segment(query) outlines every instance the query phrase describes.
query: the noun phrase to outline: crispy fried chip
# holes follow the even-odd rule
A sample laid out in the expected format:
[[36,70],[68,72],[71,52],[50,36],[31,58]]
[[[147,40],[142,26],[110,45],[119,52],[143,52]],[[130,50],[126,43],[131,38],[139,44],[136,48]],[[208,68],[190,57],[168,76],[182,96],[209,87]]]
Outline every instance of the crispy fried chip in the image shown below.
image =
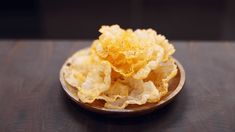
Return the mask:
[[120,82],[122,81],[118,80],[116,81],[115,81],[113,85],[106,91],[99,96],[98,99],[102,99],[108,102],[112,102],[117,100],[119,98],[124,98],[128,96],[128,93],[130,88],[126,85]]
[[138,79],[142,79],[146,78],[150,71],[156,68],[159,63],[163,60],[167,60],[170,55],[174,53],[174,47],[170,44],[168,42],[163,36],[157,35],[155,31],[151,29],[145,30],[139,30],[133,31],[129,29],[125,30],[121,29],[117,24],[112,26],[104,26],[99,30],[102,34],[100,35],[99,39],[94,41],[92,46],[92,50],[94,54],[98,55],[100,58],[109,62],[114,70],[124,76],[127,77],[133,76],[133,78]]
[[[70,66],[66,66],[64,69],[64,77],[66,81],[67,82],[74,87],[76,87],[78,90],[77,94],[79,98],[82,102],[89,103],[93,102],[101,93],[109,89],[111,81],[111,76],[110,78],[111,70],[111,66],[106,62],[102,62],[96,63],[98,62],[93,62],[89,55],[89,50],[84,50],[86,51],[80,51],[71,57],[71,58],[66,62],[71,64]],[[83,54],[83,52],[87,52],[87,54]]]
[[164,52],[163,61],[165,61],[169,59],[167,58],[175,52],[175,50],[172,44],[170,44],[166,38],[165,37],[165,36],[158,34],[153,30],[151,29],[144,30],[143,28],[143,30],[137,29],[135,32],[135,34],[138,36],[139,40],[143,43],[149,43],[149,44],[153,43],[157,45],[160,45],[164,50]]
[[153,82],[149,81],[147,82],[143,82],[143,80],[138,80],[130,78],[126,78],[128,79],[126,80],[128,83],[130,91],[129,96],[127,96],[124,98],[118,98],[117,100],[113,101],[107,101],[107,103],[105,105],[106,108],[117,109],[121,109],[125,108],[128,104],[136,104],[141,105],[146,103],[147,102],[155,102],[160,100],[160,94],[158,90],[154,85]]
[[77,52],[71,57],[66,62],[62,69],[63,75],[65,80],[71,87],[73,91],[81,102],[86,103],[91,103],[97,100],[104,100],[105,102],[104,107],[112,109],[123,109],[130,104],[142,105],[146,103],[158,102],[168,91],[168,82],[177,74],[177,67],[171,55],[176,51],[164,36],[157,34],[154,30],[150,29],[145,30],[138,29],[134,31],[130,29],[125,30],[116,25],[111,26],[102,26],[100,30],[101,34],[97,40],[95,40],[90,48],[84,49]]
[[155,46],[151,49],[149,49],[153,51],[149,52],[150,53],[154,53],[152,54],[156,53],[155,58],[147,63],[146,65],[141,68],[134,74],[133,73],[133,78],[138,79],[143,79],[147,77],[151,70],[155,69],[161,61],[163,57],[163,49],[159,46],[157,45]]
[[168,91],[168,84],[169,80],[173,78],[177,73],[177,67],[173,59],[174,58],[169,58],[168,61],[164,62],[161,62],[158,67],[158,68],[152,71],[151,72],[147,78],[146,77],[145,81],[152,81],[160,92],[163,97]]
[[74,55],[68,59],[63,67],[63,72],[65,80],[68,83],[72,86],[75,87],[80,87],[82,83],[83,83],[88,72],[90,68],[90,59],[89,55],[90,53],[90,49],[84,49],[77,52]]

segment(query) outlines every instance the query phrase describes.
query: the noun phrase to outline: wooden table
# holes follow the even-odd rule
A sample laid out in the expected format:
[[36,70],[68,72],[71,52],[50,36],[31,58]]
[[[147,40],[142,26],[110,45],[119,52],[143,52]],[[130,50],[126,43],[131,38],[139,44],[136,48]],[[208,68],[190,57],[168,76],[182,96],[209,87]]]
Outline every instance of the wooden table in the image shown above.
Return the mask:
[[91,131],[110,131],[114,132],[131,131],[151,131],[155,132],[160,131],[184,132],[213,131],[224,132],[235,131],[235,42],[184,42],[179,41],[173,42],[177,50],[174,56],[184,65],[186,72],[186,83],[184,88],[175,101],[162,109],[151,114],[136,118],[118,119],[113,119],[107,118],[87,112],[68,99],[62,90],[59,80],[59,70],[65,59],[77,50],[90,45],[91,41],[23,41],[25,40],[12,41],[2,40],[0,43],[0,132],[31,132],[46,131],[50,132],[54,131],[58,132]]

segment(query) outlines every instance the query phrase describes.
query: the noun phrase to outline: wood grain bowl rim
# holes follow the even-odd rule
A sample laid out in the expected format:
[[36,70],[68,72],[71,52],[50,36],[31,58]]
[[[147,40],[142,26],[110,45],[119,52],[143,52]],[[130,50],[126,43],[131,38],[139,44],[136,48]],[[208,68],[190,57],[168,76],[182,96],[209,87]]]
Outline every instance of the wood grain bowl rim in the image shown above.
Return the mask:
[[118,114],[120,115],[125,114],[129,114],[148,113],[154,110],[156,110],[164,106],[173,100],[176,95],[181,91],[185,82],[186,77],[185,76],[185,71],[183,67],[179,61],[177,59],[173,58],[174,59],[177,66],[178,70],[177,74],[180,74],[180,79],[178,85],[174,90],[174,91],[169,94],[168,96],[156,103],[154,103],[154,105],[150,107],[146,107],[139,109],[133,109],[135,110],[129,109],[111,109],[96,107],[90,105],[85,103],[80,102],[78,98],[72,94],[70,90],[68,88],[63,76],[63,72],[62,70],[65,65],[65,62],[61,69],[59,75],[60,82],[62,86],[62,88],[69,97],[74,101],[81,107],[92,112],[98,113],[101,114]]

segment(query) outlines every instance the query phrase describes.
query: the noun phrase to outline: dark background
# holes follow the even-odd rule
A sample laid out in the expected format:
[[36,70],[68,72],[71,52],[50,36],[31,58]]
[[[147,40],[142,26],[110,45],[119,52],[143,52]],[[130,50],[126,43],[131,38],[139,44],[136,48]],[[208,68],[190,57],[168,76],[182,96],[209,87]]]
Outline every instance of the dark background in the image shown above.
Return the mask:
[[0,39],[13,39],[17,38],[28,39],[95,39],[98,35],[98,30],[101,25],[108,24],[118,24],[124,28],[151,28],[155,29],[160,33],[166,35],[168,39],[181,40],[235,40],[235,4],[234,0],[117,0],[115,1],[107,0],[40,0],[1,0],[0,5]]

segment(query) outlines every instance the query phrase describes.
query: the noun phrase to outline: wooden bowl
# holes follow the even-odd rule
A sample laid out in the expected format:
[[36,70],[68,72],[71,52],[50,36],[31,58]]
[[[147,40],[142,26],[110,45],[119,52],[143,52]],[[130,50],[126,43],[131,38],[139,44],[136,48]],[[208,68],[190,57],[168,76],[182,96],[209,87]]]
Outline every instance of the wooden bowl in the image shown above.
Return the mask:
[[66,83],[64,79],[62,69],[60,72],[60,81],[63,89],[67,95],[81,107],[89,111],[94,112],[99,114],[103,114],[108,116],[117,117],[124,117],[140,115],[146,114],[158,109],[164,106],[173,100],[176,95],[180,92],[183,87],[185,80],[185,72],[183,67],[178,60],[174,59],[176,63],[178,70],[177,74],[169,83],[168,94],[161,98],[160,102],[154,103],[148,103],[141,105],[129,105],[124,109],[108,109],[103,107],[103,106],[105,102],[101,100],[97,100],[90,104],[80,102],[78,98],[77,98],[75,94],[76,92],[76,88],[71,87],[70,85]]

